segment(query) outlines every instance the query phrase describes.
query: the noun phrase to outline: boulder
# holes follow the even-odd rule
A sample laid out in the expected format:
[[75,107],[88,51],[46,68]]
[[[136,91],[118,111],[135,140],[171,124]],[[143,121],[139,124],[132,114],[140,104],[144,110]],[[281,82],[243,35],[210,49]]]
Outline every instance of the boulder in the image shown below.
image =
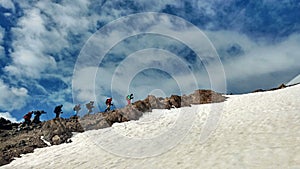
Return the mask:
[[141,112],[151,111],[151,107],[149,103],[149,99],[148,98],[143,101],[139,100],[140,101],[137,101],[133,104],[136,109]]
[[209,90],[196,90],[193,94],[189,95],[188,99],[190,99],[187,101],[191,104],[200,104],[215,103],[222,102],[226,100],[226,97],[222,96],[222,94],[214,92],[215,91]]
[[[128,120],[138,120],[142,115],[144,110],[145,111],[146,111],[150,109],[149,105],[145,103],[142,101],[138,101],[138,104],[130,105],[129,105],[122,109],[120,109],[120,113]],[[143,108],[139,107],[142,105],[143,105]]]
[[176,108],[180,108],[181,106],[181,97],[177,95],[173,95],[169,98],[164,99],[164,108],[167,109]]
[[3,118],[1,116],[0,121],[0,129],[9,130],[13,129],[12,128],[11,121]]
[[151,109],[164,109],[165,105],[164,104],[164,99],[162,98],[156,98],[155,96],[151,95],[148,96],[148,101],[150,105]]
[[[55,119],[45,122],[42,127],[42,131],[45,140],[50,142],[53,145],[57,145],[63,143],[65,143],[68,139],[72,137],[72,132],[83,132],[84,130],[76,118],[74,119],[69,119],[55,118]],[[59,137],[60,139],[57,138]]]
[[51,140],[54,145],[58,145],[62,143],[62,141],[58,135],[56,135],[52,137],[52,140]]
[[12,123],[11,121],[4,118],[0,117],[0,130],[12,130],[14,128],[18,128],[16,127],[20,124],[16,123]]

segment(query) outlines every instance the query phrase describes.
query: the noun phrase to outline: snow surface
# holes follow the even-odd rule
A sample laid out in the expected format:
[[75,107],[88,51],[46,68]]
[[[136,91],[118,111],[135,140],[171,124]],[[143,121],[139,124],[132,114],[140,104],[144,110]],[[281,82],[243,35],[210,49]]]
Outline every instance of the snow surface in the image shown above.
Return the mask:
[[[300,168],[300,84],[285,89],[273,91],[230,96],[226,102],[216,104],[202,105],[170,110],[156,110],[146,114],[139,120],[114,125],[110,128],[99,130],[94,130],[77,134],[72,138],[73,142],[71,143],[48,147],[40,149],[36,149],[34,153],[27,154],[0,168],[100,168],[171,168],[262,168],[289,168],[293,169]],[[207,126],[215,129],[207,139],[201,141],[201,136],[209,118],[209,113],[214,113],[219,110],[218,126]],[[215,105],[219,108],[214,109]]]
[[287,85],[291,85],[295,84],[300,83],[300,74],[297,76],[289,82],[288,81]]

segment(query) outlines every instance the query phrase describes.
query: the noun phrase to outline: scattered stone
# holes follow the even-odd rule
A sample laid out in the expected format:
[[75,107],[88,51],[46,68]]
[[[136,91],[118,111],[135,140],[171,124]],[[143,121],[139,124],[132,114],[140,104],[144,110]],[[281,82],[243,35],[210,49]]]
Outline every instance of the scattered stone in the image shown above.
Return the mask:
[[[64,142],[71,142],[70,138],[71,138],[73,132],[83,132],[83,129],[80,124],[77,118],[63,119],[59,118],[51,121],[43,122],[39,125],[31,126],[26,129],[21,130],[17,131],[16,127],[21,124],[16,124],[0,119],[0,121],[5,122],[0,124],[3,126],[0,129],[0,138],[1,142],[0,147],[0,166],[10,163],[15,157],[21,157],[19,155],[33,152],[35,148],[40,148],[49,146],[40,138],[45,138],[45,135],[47,135],[48,139],[47,141],[54,145],[60,144]],[[8,129],[11,128],[11,130]]]
[[62,142],[59,136],[57,135],[56,135],[52,137],[51,142],[52,144],[57,145],[61,144]]

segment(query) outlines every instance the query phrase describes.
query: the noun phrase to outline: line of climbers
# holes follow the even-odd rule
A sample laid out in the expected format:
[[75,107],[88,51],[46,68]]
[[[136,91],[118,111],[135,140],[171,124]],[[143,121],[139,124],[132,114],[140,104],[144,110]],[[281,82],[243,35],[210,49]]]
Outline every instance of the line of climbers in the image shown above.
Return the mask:
[[[28,127],[29,126],[32,124],[36,125],[40,123],[41,123],[40,118],[41,115],[47,113],[43,110],[38,110],[34,111],[31,111],[24,115],[24,123],[22,123],[20,127],[22,128],[26,126]],[[54,112],[56,114],[55,118],[59,118],[62,113],[63,113],[62,110],[63,105],[62,104],[55,107]],[[110,111],[111,110],[111,106],[113,106],[112,100],[111,96],[110,98],[106,99],[105,105],[106,103],[106,108],[104,112]],[[95,106],[94,105],[94,101],[91,101],[85,105],[88,111],[88,115],[89,114],[94,111],[92,110]],[[78,104],[74,106],[73,111],[74,111],[74,115],[76,118],[78,114],[81,109],[81,106],[82,105]],[[132,93],[131,95],[126,96],[126,100],[128,105],[131,104],[132,99],[134,98]],[[31,122],[31,118],[33,114],[35,115],[33,120]]]

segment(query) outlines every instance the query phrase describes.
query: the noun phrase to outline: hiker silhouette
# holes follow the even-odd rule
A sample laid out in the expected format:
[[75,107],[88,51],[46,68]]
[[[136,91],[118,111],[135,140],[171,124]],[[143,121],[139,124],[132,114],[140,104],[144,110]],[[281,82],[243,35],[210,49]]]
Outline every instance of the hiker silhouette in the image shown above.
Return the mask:
[[33,121],[31,122],[37,124],[41,123],[40,118],[40,117],[42,114],[46,114],[47,113],[43,110],[40,111],[38,110],[33,112],[34,114],[35,115]]
[[80,110],[81,110],[81,106],[82,105],[79,104],[75,105],[73,109],[74,111],[74,116],[77,116]]
[[56,115],[55,119],[56,118],[59,118],[60,114],[64,113],[62,111],[62,109],[63,105],[58,105],[60,106],[56,106],[54,110],[54,112]]
[[31,123],[31,116],[32,118],[33,111],[32,111],[30,112],[29,112],[25,115],[23,116],[24,120],[24,124],[23,122],[22,127],[26,126],[25,125],[29,126]]
[[133,95],[134,94],[129,94],[131,95],[127,95],[126,99],[129,106],[131,104],[131,100],[134,98]]
[[88,114],[90,114],[92,112],[94,111],[92,110],[94,107],[93,103],[94,105],[94,101],[90,101],[90,102],[86,104],[86,108],[88,109]]
[[112,98],[108,98],[105,103],[107,107],[105,110],[105,112],[110,111],[110,109],[113,104],[112,103]]

